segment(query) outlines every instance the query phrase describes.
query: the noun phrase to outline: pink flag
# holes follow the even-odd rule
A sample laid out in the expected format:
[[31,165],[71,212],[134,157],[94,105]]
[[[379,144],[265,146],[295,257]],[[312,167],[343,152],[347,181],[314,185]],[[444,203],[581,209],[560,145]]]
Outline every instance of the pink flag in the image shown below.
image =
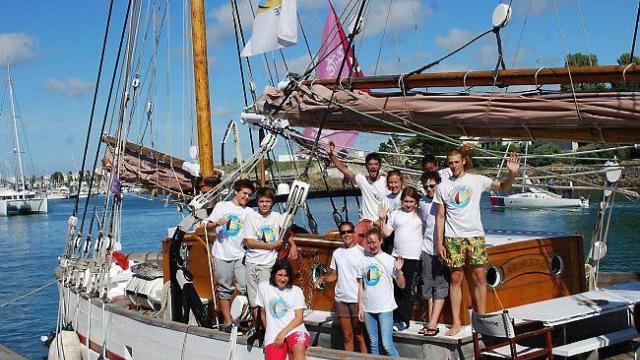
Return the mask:
[[[321,45],[318,58],[319,65],[316,68],[316,77],[320,79],[335,79],[338,77],[348,77],[351,70],[351,77],[362,77],[364,74],[359,67],[351,49],[348,45],[348,40],[341,23],[332,5],[330,0],[328,0],[329,6],[329,10],[323,32]],[[347,59],[340,74],[338,74],[346,53]]]
[[[343,28],[330,0],[328,0],[329,10],[323,32],[321,45],[318,58],[319,65],[316,68],[316,77],[320,79],[336,79],[337,77],[344,78],[348,77],[351,70],[351,77],[360,77],[364,76],[357,63],[353,55],[353,51],[348,45],[348,40]],[[359,134],[357,131],[335,130],[330,130],[324,129],[319,140],[319,144],[328,144],[330,140],[334,142],[338,151],[343,150],[348,151],[354,144]],[[314,140],[318,130],[317,128],[305,128],[303,134],[307,138]],[[347,54],[347,59],[340,74],[339,73],[345,54]]]
[[[320,137],[319,142],[320,146],[323,147],[331,141],[335,143],[337,152],[342,150],[347,151],[352,147],[356,140],[358,136],[358,131],[339,130],[335,130],[323,129],[322,133]],[[306,139],[315,140],[318,130],[317,128],[304,128],[303,134]]]

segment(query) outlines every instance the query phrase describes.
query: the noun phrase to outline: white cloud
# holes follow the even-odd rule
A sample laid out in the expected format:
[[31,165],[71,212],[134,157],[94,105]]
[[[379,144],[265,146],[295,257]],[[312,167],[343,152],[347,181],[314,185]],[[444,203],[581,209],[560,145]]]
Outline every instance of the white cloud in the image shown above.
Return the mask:
[[35,56],[35,48],[37,44],[37,39],[23,33],[5,33],[0,35],[0,66],[6,66],[8,61],[12,64],[17,64],[29,60]]
[[439,35],[436,38],[436,43],[439,47],[447,50],[452,51],[463,45],[463,44],[472,39],[473,36],[470,31],[464,29],[456,28],[451,28],[446,36]]
[[[308,54],[305,54],[294,58],[287,59],[287,65],[290,72],[299,74],[303,74],[311,63],[311,59]],[[282,70],[279,66],[279,73],[283,74],[287,71],[282,68]]]
[[497,49],[496,45],[483,45],[475,54],[474,56],[480,66],[484,68],[494,68],[496,64],[498,58]]
[[[387,15],[391,10],[387,30],[393,29],[395,31],[400,32],[408,30],[417,26],[426,18],[433,14],[433,8],[424,6],[420,0],[397,0],[393,1],[391,9],[389,9],[389,1],[378,0],[371,3],[365,18],[365,27],[362,36],[367,37],[374,36],[380,33],[384,30]],[[353,19],[344,20],[343,24],[347,29]],[[354,20],[356,15],[354,14]]]
[[91,82],[82,80],[76,77],[71,77],[67,79],[60,79],[50,78],[45,80],[45,89],[51,92],[58,93],[62,93],[67,95],[76,96],[80,96],[91,91],[93,87],[93,83]]
[[[217,6],[207,14],[207,21],[210,25],[207,28],[207,38],[209,45],[215,46],[219,46],[234,35],[234,28],[232,6],[228,3]],[[238,2],[238,8],[242,22],[244,35],[246,40],[250,39],[253,20],[251,8],[247,1]]]
[[223,116],[229,113],[230,113],[230,109],[227,108],[223,106],[214,106],[212,110],[212,115],[215,116]]

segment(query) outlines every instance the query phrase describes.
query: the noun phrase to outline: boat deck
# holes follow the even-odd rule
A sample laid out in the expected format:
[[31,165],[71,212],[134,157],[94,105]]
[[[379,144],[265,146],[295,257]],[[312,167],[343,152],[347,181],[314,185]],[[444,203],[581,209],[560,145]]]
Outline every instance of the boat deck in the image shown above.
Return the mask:
[[15,352],[4,345],[0,343],[0,359],[7,360],[26,360],[27,358]]

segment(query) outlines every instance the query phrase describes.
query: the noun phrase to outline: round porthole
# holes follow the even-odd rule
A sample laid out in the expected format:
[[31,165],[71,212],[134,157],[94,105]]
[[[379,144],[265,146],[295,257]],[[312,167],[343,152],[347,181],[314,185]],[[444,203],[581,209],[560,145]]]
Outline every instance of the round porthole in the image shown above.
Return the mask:
[[500,269],[496,266],[494,265],[490,265],[487,269],[486,273],[486,277],[487,283],[490,287],[495,288],[501,284],[503,279],[502,273]]
[[563,261],[561,256],[556,254],[552,257],[550,267],[551,274],[556,275],[556,276],[561,274],[564,270],[565,265]]

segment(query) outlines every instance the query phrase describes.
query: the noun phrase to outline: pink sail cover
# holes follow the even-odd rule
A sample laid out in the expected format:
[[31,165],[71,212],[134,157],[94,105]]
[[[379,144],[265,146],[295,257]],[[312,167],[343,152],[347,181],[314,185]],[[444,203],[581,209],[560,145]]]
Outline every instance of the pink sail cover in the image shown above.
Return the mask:
[[[339,76],[341,78],[349,76],[349,73],[352,69],[351,77],[361,77],[365,75],[359,67],[351,49],[348,45],[348,40],[342,25],[336,13],[330,0],[328,0],[329,8],[322,36],[322,40],[318,58],[319,63],[316,69],[316,77],[320,79],[335,79]],[[330,141],[334,141],[337,150],[347,150],[353,146],[359,134],[357,131],[339,130],[329,130],[323,129],[320,139],[320,144],[326,144]],[[315,140],[318,130],[317,128],[305,128],[303,134],[307,139]],[[338,74],[344,58],[346,52],[347,58],[341,73]]]
[[[338,151],[343,150],[348,151],[354,144],[358,136],[359,132],[355,131],[347,130],[335,130],[323,129],[319,141],[319,143],[322,147],[332,141],[334,142]],[[304,137],[311,140],[311,141],[315,140],[318,130],[317,128],[312,128],[306,127],[303,132]]]

